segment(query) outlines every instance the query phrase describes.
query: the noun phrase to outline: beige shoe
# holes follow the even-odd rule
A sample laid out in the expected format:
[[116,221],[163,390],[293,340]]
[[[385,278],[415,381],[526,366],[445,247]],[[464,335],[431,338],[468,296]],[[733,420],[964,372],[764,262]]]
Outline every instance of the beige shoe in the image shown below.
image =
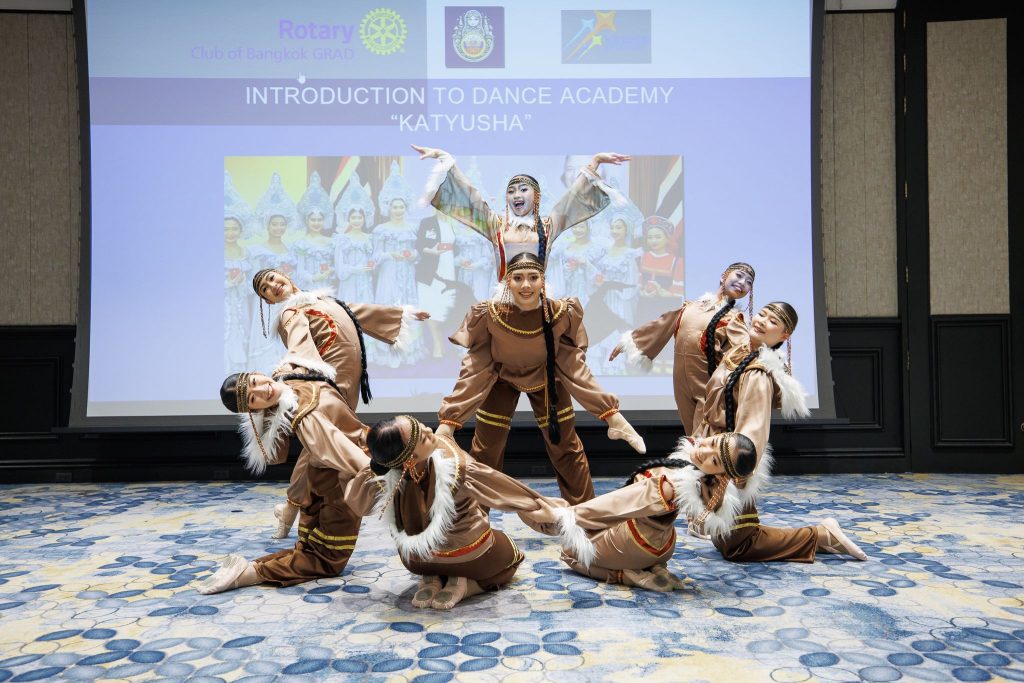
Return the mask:
[[274,511],[274,515],[277,520],[278,525],[272,537],[276,539],[286,538],[290,533],[299,511],[298,508],[286,502],[275,505]]
[[838,554],[846,554],[851,556],[860,561],[867,561],[867,555],[843,532],[834,518],[828,518],[821,521],[820,526],[824,528],[829,538],[828,544],[821,544],[820,548],[823,552]]
[[657,574],[651,571],[643,570],[623,569],[622,574],[623,582],[625,585],[643,588],[649,590],[659,592],[670,592],[674,590],[674,586],[665,576]]

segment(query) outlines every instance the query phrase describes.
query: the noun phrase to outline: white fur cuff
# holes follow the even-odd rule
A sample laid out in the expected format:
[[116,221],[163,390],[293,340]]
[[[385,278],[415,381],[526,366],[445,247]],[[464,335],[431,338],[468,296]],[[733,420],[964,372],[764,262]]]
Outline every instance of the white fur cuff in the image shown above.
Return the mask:
[[555,509],[559,531],[560,544],[567,550],[585,567],[589,567],[596,557],[596,549],[583,528],[577,525],[572,507]]
[[621,336],[619,342],[626,357],[627,363],[648,373],[653,368],[653,360],[643,354],[637,345],[632,335],[632,332],[624,332]]

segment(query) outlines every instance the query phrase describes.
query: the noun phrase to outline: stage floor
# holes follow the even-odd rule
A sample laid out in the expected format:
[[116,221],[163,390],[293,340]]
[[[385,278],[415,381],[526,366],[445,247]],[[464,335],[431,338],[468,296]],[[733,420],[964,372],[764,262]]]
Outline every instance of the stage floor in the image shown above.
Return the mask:
[[[270,539],[273,505],[283,499],[284,483],[187,483],[140,485],[0,485],[0,680],[186,677],[395,681],[581,681],[684,680],[869,681],[1024,680],[1024,476],[941,475],[831,475],[775,478],[761,506],[763,522],[798,527],[834,515],[870,556],[864,564],[820,554],[816,564],[729,564],[708,543],[681,534],[671,569],[692,579],[692,590],[667,594],[603,585],[572,573],[558,561],[554,540],[537,536],[512,515],[495,522],[515,538],[527,557],[510,588],[471,599],[449,612],[415,610],[410,603],[414,580],[399,562],[380,522],[367,518],[353,558],[342,577],[283,589],[253,587],[213,596],[200,596],[194,588],[229,551],[253,557],[291,545]],[[551,481],[531,480],[530,485],[552,495],[557,489]],[[617,486],[619,481],[601,480],[599,493]]]

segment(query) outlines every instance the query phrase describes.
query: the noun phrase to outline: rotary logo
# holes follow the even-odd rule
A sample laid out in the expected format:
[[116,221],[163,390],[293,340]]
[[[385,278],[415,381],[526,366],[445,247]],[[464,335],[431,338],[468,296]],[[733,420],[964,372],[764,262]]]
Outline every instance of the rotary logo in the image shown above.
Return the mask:
[[474,9],[468,11],[459,18],[452,35],[453,48],[459,57],[468,62],[479,62],[485,60],[492,52],[494,45],[494,36],[489,20],[479,11]]
[[360,38],[365,48],[372,53],[383,56],[389,55],[402,50],[407,34],[407,28],[405,20],[394,10],[387,8],[376,8],[367,13],[363,18],[360,24],[359,31]]

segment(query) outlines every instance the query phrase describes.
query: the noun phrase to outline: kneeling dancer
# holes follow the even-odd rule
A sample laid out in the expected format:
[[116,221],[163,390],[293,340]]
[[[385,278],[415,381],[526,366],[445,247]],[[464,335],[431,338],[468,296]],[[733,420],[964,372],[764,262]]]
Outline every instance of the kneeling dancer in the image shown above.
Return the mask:
[[[817,551],[849,554],[860,561],[867,556],[843,533],[834,519],[823,520],[819,525],[792,529],[761,526],[756,505],[757,496],[770,477],[772,458],[768,440],[772,408],[780,408],[785,418],[808,416],[802,387],[791,375],[791,370],[779,349],[789,339],[797,325],[797,312],[786,302],[774,302],[766,305],[753,319],[749,347],[737,347],[727,354],[709,381],[701,423],[696,432],[697,439],[681,439],[676,455],[686,458],[706,475],[681,489],[685,512],[703,526],[724,558],[731,561],[780,561],[813,562]],[[738,432],[749,438],[754,447],[756,463],[748,474],[738,466],[738,454],[731,450],[733,434]]]
[[317,373],[285,375],[276,380],[257,373],[230,374],[221,387],[221,399],[227,409],[239,413],[247,463],[252,472],[261,473],[268,464],[278,464],[287,458],[291,435],[297,436],[303,447],[302,457],[309,464],[305,474],[309,487],[307,502],[300,508],[299,539],[293,549],[281,551],[250,561],[237,554],[229,555],[220,570],[200,584],[199,593],[210,594],[259,583],[287,586],[315,579],[338,576],[346,565],[355,547],[361,519],[344,501],[344,486],[369,464],[369,457],[336,425],[340,416],[351,410],[333,380]]
[[347,487],[346,499],[357,514],[367,514],[373,509],[381,515],[396,544],[403,566],[422,578],[411,604],[416,608],[448,609],[470,596],[509,584],[524,556],[509,536],[491,527],[482,505],[509,512],[527,512],[543,523],[556,523],[556,502],[549,501],[521,483],[481,463],[460,449],[453,440],[435,435],[431,429],[409,415],[403,415],[377,422],[366,437],[372,460],[369,468],[358,474]]

